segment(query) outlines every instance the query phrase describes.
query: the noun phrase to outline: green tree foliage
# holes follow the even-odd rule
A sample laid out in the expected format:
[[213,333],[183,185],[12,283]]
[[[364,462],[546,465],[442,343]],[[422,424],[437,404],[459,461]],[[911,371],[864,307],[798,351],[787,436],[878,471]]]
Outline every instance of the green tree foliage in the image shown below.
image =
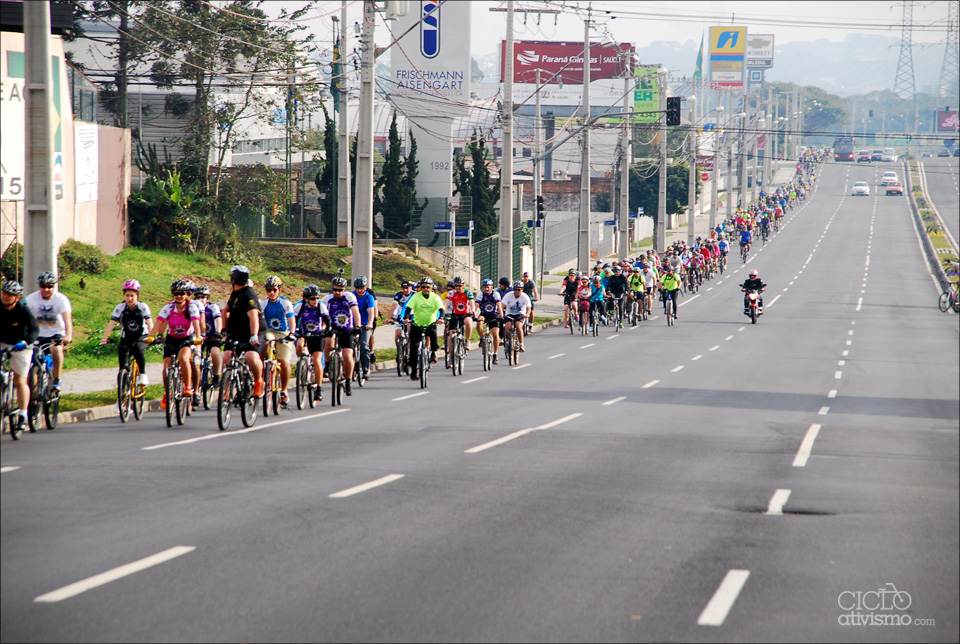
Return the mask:
[[475,130],[467,145],[465,153],[455,156],[453,178],[455,189],[453,194],[469,199],[472,203],[472,214],[475,226],[474,241],[480,241],[498,233],[499,229],[499,221],[495,206],[500,196],[500,178],[491,186],[488,164],[489,154],[484,141]]
[[137,245],[149,248],[156,248],[196,252],[199,232],[209,219],[208,199],[200,196],[200,182],[195,180],[185,185],[181,182],[181,173],[176,170],[167,170],[163,178],[153,175],[148,176],[141,191],[130,196],[129,203],[132,241]]
[[420,216],[429,200],[425,199],[421,205],[416,203],[416,177],[418,173],[418,162],[416,156],[416,143],[411,131],[410,136],[410,154],[404,160],[401,150],[401,140],[398,133],[396,112],[394,114],[389,133],[388,146],[381,172],[374,188],[374,215],[380,214],[384,225],[376,230],[379,237],[396,239],[408,237],[411,230],[420,224]]
[[[644,208],[644,215],[653,218],[656,224],[659,201],[659,177],[655,168],[651,169],[649,165],[633,164],[630,169],[628,190],[629,211],[636,212],[639,207]],[[688,196],[688,181],[689,173],[687,164],[683,162],[667,166],[666,207],[666,214],[681,214],[686,212]],[[599,205],[604,199],[609,206],[611,196],[607,190],[596,197]],[[701,186],[698,179],[696,187],[697,194],[699,194]]]

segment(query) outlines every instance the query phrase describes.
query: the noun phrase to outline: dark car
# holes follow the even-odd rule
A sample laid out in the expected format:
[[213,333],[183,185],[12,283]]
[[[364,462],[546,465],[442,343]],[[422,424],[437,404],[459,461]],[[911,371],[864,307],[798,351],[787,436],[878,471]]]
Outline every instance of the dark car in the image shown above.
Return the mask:
[[948,157],[950,156],[950,152],[947,148],[942,148],[938,150],[937,155],[939,157]]

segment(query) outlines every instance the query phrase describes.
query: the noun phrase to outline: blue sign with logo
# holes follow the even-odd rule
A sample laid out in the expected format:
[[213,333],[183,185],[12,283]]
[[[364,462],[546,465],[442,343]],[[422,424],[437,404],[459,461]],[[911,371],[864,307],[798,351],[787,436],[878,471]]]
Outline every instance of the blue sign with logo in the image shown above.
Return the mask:
[[638,213],[640,214],[644,214],[644,208],[642,207],[638,207]]
[[440,52],[440,7],[439,2],[422,0],[421,5],[421,53],[426,58],[435,58]]
[[[529,229],[530,228],[534,227],[534,220],[528,220],[526,221],[526,225]],[[536,220],[536,227],[542,227],[542,220]]]
[[635,212],[630,212],[632,213],[628,213],[628,218],[633,219],[635,219],[639,217],[639,214]]
[[449,231],[453,230],[453,226],[452,222],[435,222],[434,227],[434,231]]
[[455,237],[458,238],[469,238],[469,229],[456,229],[455,233]]

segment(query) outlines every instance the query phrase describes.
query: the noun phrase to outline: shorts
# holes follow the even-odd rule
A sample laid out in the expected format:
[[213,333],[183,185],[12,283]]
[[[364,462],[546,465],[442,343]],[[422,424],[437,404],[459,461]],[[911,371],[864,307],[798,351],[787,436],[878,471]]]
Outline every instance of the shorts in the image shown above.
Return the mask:
[[352,332],[348,331],[335,331],[334,333],[341,349],[354,349],[356,339]]
[[[10,363],[11,369],[15,375],[25,377],[28,375],[32,360],[33,352],[33,347],[28,347],[21,351],[11,352],[10,359]],[[10,350],[15,345],[3,343],[0,343],[0,349]]]
[[304,338],[305,340],[305,345],[307,352],[311,355],[317,352],[322,352],[326,338],[318,335],[311,335]]
[[527,319],[527,316],[523,314],[509,314],[504,316],[504,322],[521,322],[521,323]]
[[576,297],[576,295],[566,294],[564,294],[563,299],[564,297],[563,302],[564,306],[566,306],[570,305],[575,301]]
[[481,313],[480,318],[482,322],[486,325],[491,332],[495,329],[501,328],[502,324],[501,318],[495,314],[489,314]]
[[180,351],[183,346],[191,346],[191,354],[192,352],[192,344],[194,336],[192,334],[181,338],[180,337],[166,336],[164,340],[163,349],[163,355],[164,359],[177,357]]
[[[274,351],[277,359],[287,364],[292,364],[294,357],[294,351],[293,344],[289,342],[277,342],[274,346]],[[273,340],[277,340],[288,336],[290,332],[281,332],[269,330],[266,333],[266,341]],[[266,343],[265,341],[263,351],[266,352]]]

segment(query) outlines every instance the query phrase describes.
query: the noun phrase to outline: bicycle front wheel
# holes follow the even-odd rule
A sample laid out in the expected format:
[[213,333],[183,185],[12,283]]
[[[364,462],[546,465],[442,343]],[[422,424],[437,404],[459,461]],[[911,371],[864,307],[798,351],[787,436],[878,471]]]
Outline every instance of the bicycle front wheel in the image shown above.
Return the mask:
[[217,403],[217,412],[218,426],[221,431],[225,431],[229,428],[236,391],[235,377],[232,369],[225,367],[222,373]]
[[212,381],[213,377],[211,366],[204,366],[201,373],[201,396],[204,409],[209,410],[213,395]]
[[258,401],[254,394],[255,389],[252,375],[249,370],[243,368],[242,373],[239,394],[241,401],[241,419],[244,426],[248,428],[254,425],[256,421],[258,413]]
[[42,405],[44,385],[43,373],[38,365],[34,364],[30,367],[28,378],[29,390],[28,413],[27,421],[30,432],[36,432],[38,428],[42,411]]
[[950,305],[950,291],[945,291],[939,296],[938,306],[940,311],[945,313],[949,311]]
[[118,389],[117,400],[121,422],[124,423],[128,420],[131,403],[131,399],[130,370],[124,369],[118,374]]
[[296,366],[295,371],[295,393],[297,409],[302,411],[306,398],[309,393],[309,385],[306,378],[309,370],[307,362],[308,357],[301,357]]
[[268,417],[270,413],[270,404],[272,397],[274,381],[274,374],[276,367],[272,361],[268,361],[264,366],[263,378],[264,384],[264,394],[262,398],[263,412],[264,416]]
[[421,343],[418,359],[419,377],[420,385],[422,389],[427,387],[427,372],[429,368],[429,344]]
[[329,375],[331,383],[331,406],[336,406],[340,404],[340,392],[343,386],[342,379],[342,360],[340,354],[331,350],[329,362]]

